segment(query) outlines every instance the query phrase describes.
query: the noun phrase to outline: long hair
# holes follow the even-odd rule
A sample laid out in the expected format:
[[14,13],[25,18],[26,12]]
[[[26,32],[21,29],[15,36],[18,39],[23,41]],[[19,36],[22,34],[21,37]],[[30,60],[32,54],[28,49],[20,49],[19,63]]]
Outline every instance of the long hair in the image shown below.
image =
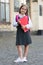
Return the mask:
[[22,4],[20,8],[19,9],[19,13],[21,13],[21,9],[24,5],[25,6],[27,10],[26,11],[25,15],[28,15],[28,6],[23,4]]

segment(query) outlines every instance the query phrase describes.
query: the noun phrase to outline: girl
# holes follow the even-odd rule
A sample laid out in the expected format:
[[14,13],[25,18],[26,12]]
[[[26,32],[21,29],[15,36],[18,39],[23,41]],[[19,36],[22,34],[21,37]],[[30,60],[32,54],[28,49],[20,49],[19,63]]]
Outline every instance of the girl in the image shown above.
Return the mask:
[[[32,26],[32,24],[30,18],[31,17],[28,17],[28,21],[29,23],[27,25],[23,26],[22,27],[19,23],[20,22],[19,19],[25,16],[28,16],[28,9],[26,5],[22,5],[19,10],[19,12],[18,17],[19,15],[18,19],[16,19],[17,24],[18,24],[17,29],[16,40],[16,44],[18,51],[19,57],[15,60],[13,61],[17,63],[18,62],[27,62],[28,51],[29,45],[30,43],[31,45],[32,40],[31,42],[30,29]],[[24,54],[23,56],[21,45],[24,45]],[[24,28],[29,28],[29,30],[26,32],[23,31]]]

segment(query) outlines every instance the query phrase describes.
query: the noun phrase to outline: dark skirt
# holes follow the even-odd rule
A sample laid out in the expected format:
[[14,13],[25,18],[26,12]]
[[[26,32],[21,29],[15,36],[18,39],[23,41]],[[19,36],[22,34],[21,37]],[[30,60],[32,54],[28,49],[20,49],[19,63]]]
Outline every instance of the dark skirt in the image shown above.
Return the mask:
[[19,27],[17,28],[16,39],[16,45],[28,45],[32,43],[31,37],[30,34],[30,30],[29,30],[26,32],[25,32]]

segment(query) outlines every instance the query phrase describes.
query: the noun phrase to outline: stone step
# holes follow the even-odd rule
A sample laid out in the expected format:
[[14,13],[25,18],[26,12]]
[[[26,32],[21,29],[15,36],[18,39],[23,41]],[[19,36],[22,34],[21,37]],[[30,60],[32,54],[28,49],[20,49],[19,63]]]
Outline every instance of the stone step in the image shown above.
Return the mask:
[[16,31],[16,28],[15,28],[10,25],[0,25],[0,31]]

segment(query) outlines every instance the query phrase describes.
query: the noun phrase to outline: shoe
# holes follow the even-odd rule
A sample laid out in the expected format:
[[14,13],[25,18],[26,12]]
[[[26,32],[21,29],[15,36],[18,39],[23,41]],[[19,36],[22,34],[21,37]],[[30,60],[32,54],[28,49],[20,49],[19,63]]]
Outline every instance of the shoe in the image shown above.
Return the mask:
[[25,56],[23,59],[23,62],[27,62],[27,60]]
[[19,56],[16,60],[13,61],[16,62],[14,63],[23,62],[23,58],[22,60]]

